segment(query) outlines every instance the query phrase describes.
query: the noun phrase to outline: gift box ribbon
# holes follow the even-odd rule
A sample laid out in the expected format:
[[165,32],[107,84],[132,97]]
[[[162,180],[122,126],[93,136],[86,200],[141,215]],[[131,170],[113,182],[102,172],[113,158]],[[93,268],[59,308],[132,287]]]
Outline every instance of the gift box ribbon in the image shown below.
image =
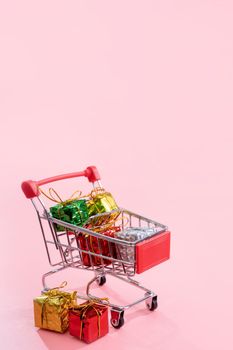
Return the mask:
[[[40,193],[41,193],[46,197],[52,201],[60,204],[65,205],[75,200],[89,198],[91,198],[93,201],[97,195],[103,194],[107,193],[105,189],[100,187],[97,188],[93,189],[89,194],[85,195],[82,196],[82,191],[78,190],[75,191],[68,199],[64,201],[57,192],[53,188],[49,188],[49,194],[48,194],[40,188],[39,189]],[[111,204],[107,198],[107,201],[111,207]],[[78,193],[78,194],[76,197],[75,195]],[[97,208],[96,208],[97,210],[99,209]]]
[[[70,198],[64,201],[62,199],[59,195],[53,188],[49,188],[49,195],[40,188],[40,192],[46,197],[52,201],[65,206],[67,204],[75,200],[77,200],[85,197],[81,197],[82,192],[78,190],[75,191],[70,197]],[[78,193],[78,194],[75,198],[76,193]]]

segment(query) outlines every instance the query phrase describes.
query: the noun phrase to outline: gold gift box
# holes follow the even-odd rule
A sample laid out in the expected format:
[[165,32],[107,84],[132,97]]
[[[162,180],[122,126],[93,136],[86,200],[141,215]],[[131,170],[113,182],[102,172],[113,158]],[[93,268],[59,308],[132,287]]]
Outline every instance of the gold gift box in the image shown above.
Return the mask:
[[98,190],[97,193],[92,196],[92,199],[87,202],[87,204],[89,215],[90,216],[106,212],[110,212],[110,211],[118,209],[118,207],[111,193],[103,191],[98,193]]
[[68,326],[68,309],[72,306],[76,299],[76,292],[70,293],[66,292],[62,292],[56,289],[54,290],[50,290],[44,293],[40,296],[34,299],[34,314],[35,326],[39,328],[46,329],[58,332],[63,333],[67,330]]

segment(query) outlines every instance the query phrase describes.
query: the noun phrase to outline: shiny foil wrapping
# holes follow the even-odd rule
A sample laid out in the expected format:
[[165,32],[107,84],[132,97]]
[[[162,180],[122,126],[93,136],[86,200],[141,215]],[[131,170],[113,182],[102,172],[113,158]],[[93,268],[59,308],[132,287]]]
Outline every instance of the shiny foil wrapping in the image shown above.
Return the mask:
[[112,211],[118,209],[118,207],[111,193],[107,192],[102,192],[98,193],[98,191],[87,203],[88,210],[89,216],[92,216],[98,214]]
[[[99,238],[86,234],[87,235],[80,233],[77,237],[77,243],[80,248],[84,250],[89,251],[96,254],[100,254],[104,256],[104,259],[98,256],[92,255],[82,252],[82,261],[85,266],[89,266],[94,265],[94,266],[103,265],[109,265],[113,261],[106,258],[108,257],[117,258],[116,248],[115,244],[104,239]],[[108,229],[103,230],[100,232],[104,236],[110,237],[114,238],[116,232],[120,231],[120,226],[114,226],[112,227],[108,227]]]
[[[76,200],[64,202],[58,204],[50,208],[50,212],[53,217],[55,218],[66,222],[77,226],[81,226],[86,222],[89,217],[86,199],[78,199],[80,200]],[[57,231],[64,231],[64,227],[60,225],[55,224],[55,227]]]
[[62,292],[58,290],[51,290],[44,293],[40,296],[34,299],[33,304],[34,302],[34,316],[35,326],[39,328],[46,329],[58,332],[63,333],[67,330],[68,326],[68,308],[74,304],[76,297],[76,292],[70,293],[66,292]]
[[105,335],[109,332],[108,319],[108,307],[103,305],[98,305],[100,304],[86,302],[82,304],[77,307],[75,307],[69,311],[69,330],[70,334],[87,343],[90,343]]
[[[115,237],[126,241],[134,242],[139,240],[143,240],[157,233],[158,228],[140,227],[129,227],[124,230],[119,232],[116,232]],[[118,252],[119,258],[130,263],[133,263],[135,258],[135,248],[134,246],[130,246],[118,244]]]

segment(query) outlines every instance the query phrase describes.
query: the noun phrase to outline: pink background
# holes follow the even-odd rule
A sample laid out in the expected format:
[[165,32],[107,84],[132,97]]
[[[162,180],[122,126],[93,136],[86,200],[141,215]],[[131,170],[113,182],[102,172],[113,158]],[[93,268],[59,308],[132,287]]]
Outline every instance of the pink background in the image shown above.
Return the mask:
[[[112,328],[108,336],[90,345],[88,349],[153,349],[162,350],[233,349],[232,324],[233,298],[232,263],[232,208],[233,196],[232,177],[233,47],[233,6],[230,0],[186,0],[140,1],[136,0],[98,1],[2,1],[0,3],[0,51],[1,181],[1,300],[0,339],[5,349],[60,349],[75,350],[87,346],[72,337],[38,330],[33,327],[32,300],[41,291],[41,276],[49,267],[37,220],[30,202],[25,199],[20,189],[21,181],[29,178],[37,179],[66,172],[80,170],[91,164],[98,165],[105,187],[111,191],[121,205],[168,225],[172,232],[172,255],[171,260],[139,276],[139,280],[159,294],[159,309],[151,314],[142,304],[127,312],[125,326],[119,331]],[[103,287],[103,294],[124,302],[132,300],[136,293],[109,279],[109,283]],[[70,286],[82,291],[91,274],[75,271],[70,274],[63,274],[53,284],[67,279]],[[82,188],[82,181],[74,182],[72,189]],[[66,189],[64,181],[61,186],[65,194]]]

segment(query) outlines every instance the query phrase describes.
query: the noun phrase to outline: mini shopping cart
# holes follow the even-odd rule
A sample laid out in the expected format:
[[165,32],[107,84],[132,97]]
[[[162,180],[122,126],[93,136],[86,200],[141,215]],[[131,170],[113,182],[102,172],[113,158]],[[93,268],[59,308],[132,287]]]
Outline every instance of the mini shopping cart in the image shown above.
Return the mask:
[[[22,183],[22,189],[26,197],[30,199],[36,211],[42,233],[49,262],[53,269],[42,276],[42,280],[44,291],[49,289],[46,283],[46,279],[52,275],[68,268],[75,268],[83,270],[90,270],[94,272],[94,276],[87,285],[86,292],[86,296],[78,296],[84,299],[99,299],[102,304],[108,303],[111,311],[111,323],[113,327],[120,328],[124,323],[124,311],[145,300],[148,309],[152,311],[157,308],[157,295],[152,291],[148,289],[132,278],[136,273],[139,274],[156,265],[168,259],[170,252],[170,233],[166,226],[137,214],[121,208],[107,213],[98,214],[88,219],[88,223],[93,225],[85,225],[85,227],[79,227],[57,219],[53,218],[44,203],[41,197],[40,186],[60,180],[84,176],[93,184],[94,189],[102,187],[99,174],[95,166],[89,166],[83,171],[61,175],[37,181],[28,180]],[[127,305],[116,305],[100,299],[90,293],[90,287],[95,281],[100,286],[106,283],[106,275],[111,275],[140,289],[144,292],[143,296],[139,299]],[[112,217],[117,218],[115,221],[122,232],[127,228],[137,227],[142,229],[146,227],[153,229],[153,234],[146,238],[138,239],[135,241],[130,241],[120,238],[108,236],[103,236],[96,228],[101,226],[101,224]],[[90,246],[90,236],[98,246],[98,251],[94,251]],[[56,231],[56,225],[60,225],[64,228],[62,232]],[[103,248],[103,244],[108,246],[108,254],[106,254]],[[81,234],[85,244],[81,244],[79,238]],[[95,259],[98,259],[98,264],[95,263]]]

